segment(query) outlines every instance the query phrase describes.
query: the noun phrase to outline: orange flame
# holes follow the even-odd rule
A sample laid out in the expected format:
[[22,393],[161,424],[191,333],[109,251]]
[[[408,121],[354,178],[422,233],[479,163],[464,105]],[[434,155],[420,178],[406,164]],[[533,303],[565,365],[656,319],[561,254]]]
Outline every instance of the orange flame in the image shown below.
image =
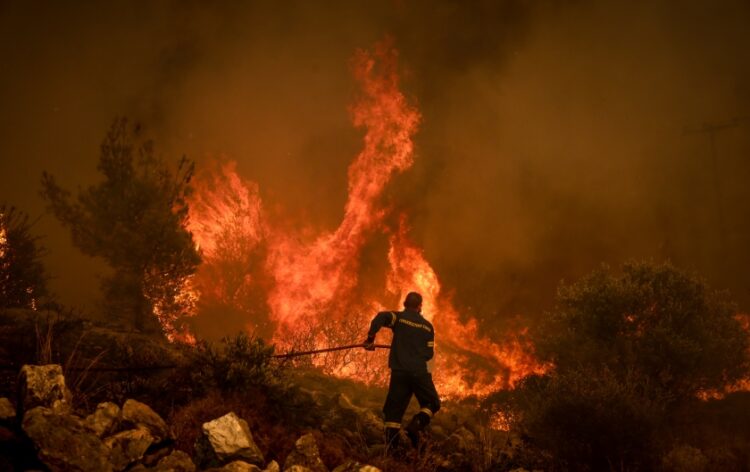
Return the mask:
[[387,282],[388,289],[399,294],[403,299],[408,291],[415,290],[423,295],[423,314],[434,323],[436,334],[435,348],[437,365],[434,377],[445,395],[459,397],[471,395],[483,396],[499,389],[513,387],[518,380],[533,373],[543,373],[547,367],[538,363],[531,353],[532,348],[529,342],[524,340],[525,331],[511,336],[501,345],[480,334],[479,326],[474,318],[464,323],[449,299],[441,293],[441,286],[436,273],[425,259],[421,250],[409,242],[406,235],[405,217],[402,216],[399,231],[391,237],[389,255],[391,267]]
[[343,220],[335,232],[322,235],[309,245],[302,244],[288,234],[274,234],[269,253],[268,268],[276,283],[269,296],[268,302],[276,322],[284,328],[297,326],[302,320],[315,321],[323,311],[333,309],[337,300],[344,300],[358,283],[358,255],[369,231],[380,222],[384,212],[377,207],[378,200],[392,175],[411,166],[413,145],[412,138],[420,118],[416,109],[409,105],[399,89],[396,65],[396,51],[386,42],[377,47],[374,57],[363,51],[357,53],[353,62],[355,75],[362,88],[362,95],[352,108],[354,126],[365,127],[364,148],[348,169],[348,196]]
[[[534,359],[522,333],[511,336],[500,346],[481,334],[475,320],[463,322],[450,300],[441,290],[439,279],[419,248],[408,239],[405,215],[397,229],[388,228],[383,221],[386,212],[380,200],[392,177],[413,164],[413,136],[420,120],[420,114],[399,89],[396,49],[387,41],[376,46],[373,53],[358,51],[353,60],[354,75],[361,87],[361,93],[351,110],[354,125],[365,129],[364,146],[348,170],[348,196],[341,225],[306,244],[299,235],[273,225],[264,215],[257,185],[239,178],[232,163],[199,175],[196,181],[196,191],[190,202],[190,229],[203,255],[204,263],[197,275],[197,287],[202,301],[216,299],[242,309],[242,294],[257,293],[265,296],[274,340],[281,348],[299,347],[303,341],[318,348],[361,341],[373,312],[384,307],[382,300],[394,300],[412,289],[423,293],[425,316],[433,320],[436,330],[436,384],[444,396],[485,395],[497,389],[510,387],[525,375],[545,370]],[[333,374],[373,382],[384,382],[385,352],[348,351],[313,361]],[[363,294],[359,278],[362,247],[373,234],[389,234],[389,272],[386,277],[386,294]]]

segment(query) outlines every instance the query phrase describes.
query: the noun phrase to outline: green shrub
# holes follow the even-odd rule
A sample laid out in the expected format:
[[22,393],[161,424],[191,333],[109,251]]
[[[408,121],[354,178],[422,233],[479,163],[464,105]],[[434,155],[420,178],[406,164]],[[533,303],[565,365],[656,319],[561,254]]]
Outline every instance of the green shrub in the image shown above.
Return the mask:
[[268,345],[260,338],[251,337],[244,333],[240,333],[233,337],[224,337],[218,346],[202,340],[196,347],[187,350],[188,363],[181,368],[187,377],[186,381],[193,387],[195,395],[201,395],[215,389],[225,392],[233,392],[246,390],[252,387],[264,386],[269,387],[280,387],[284,380],[283,369],[280,364],[272,361],[274,347]]
[[544,359],[553,362],[560,373],[583,366],[605,365],[618,376],[634,369],[676,401],[693,397],[700,392],[718,388],[743,377],[748,369],[747,351],[748,345],[747,335],[735,317],[737,310],[726,294],[709,289],[703,281],[683,273],[668,264],[633,263],[624,265],[622,275],[616,275],[605,269],[599,270],[575,284],[560,286],[557,308],[548,316],[537,338],[537,351]]
[[528,378],[512,393],[494,398],[495,407],[507,412],[512,423],[542,455],[550,458],[551,466],[572,470],[648,470],[661,466],[658,459],[669,446],[671,417],[680,405],[693,401],[699,393],[723,387],[748,373],[747,335],[735,318],[736,310],[723,293],[710,290],[703,281],[685,274],[668,264],[632,263],[624,266],[621,275],[602,268],[577,283],[560,286],[557,305],[534,334],[538,356],[555,366],[547,375]]

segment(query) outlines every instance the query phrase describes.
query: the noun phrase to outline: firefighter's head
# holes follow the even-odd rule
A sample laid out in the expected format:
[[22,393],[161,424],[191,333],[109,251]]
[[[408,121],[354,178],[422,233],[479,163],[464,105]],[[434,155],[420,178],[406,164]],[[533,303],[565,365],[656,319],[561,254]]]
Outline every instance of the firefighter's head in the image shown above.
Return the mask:
[[409,292],[406,297],[403,304],[406,309],[408,310],[420,312],[422,305],[422,297],[419,293],[415,292]]

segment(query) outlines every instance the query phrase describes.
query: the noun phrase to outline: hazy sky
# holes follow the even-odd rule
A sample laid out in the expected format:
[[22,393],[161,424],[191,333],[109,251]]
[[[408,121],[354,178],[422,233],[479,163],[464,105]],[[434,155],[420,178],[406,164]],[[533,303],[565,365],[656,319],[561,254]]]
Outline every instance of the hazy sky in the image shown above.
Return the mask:
[[[337,225],[346,196],[346,167],[359,150],[361,133],[351,126],[347,107],[356,89],[349,68],[352,53],[390,35],[400,51],[404,87],[423,113],[414,168],[397,178],[389,192],[390,201],[411,214],[415,237],[460,306],[484,318],[517,314],[535,316],[550,306],[559,279],[574,279],[605,262],[615,266],[630,258],[666,259],[705,276],[716,287],[729,288],[744,310],[750,309],[750,189],[750,120],[750,75],[750,3],[743,0],[689,1],[462,1],[205,2],[193,1],[74,2],[0,1],[0,53],[5,70],[0,77],[0,201],[16,205],[36,218],[45,212],[38,190],[41,171],[47,170],[69,189],[94,182],[99,144],[114,117],[124,115],[144,123],[164,158],[176,161],[183,153],[201,163],[219,157],[236,160],[243,176],[259,183],[265,204],[292,219],[325,229]],[[63,302],[94,311],[101,263],[80,255],[52,216],[44,215],[35,228],[49,250],[46,265],[55,278],[53,287]],[[685,134],[705,124],[733,121],[737,124],[716,134],[720,199],[715,190],[708,133]],[[720,204],[724,214],[723,237],[717,213]]]

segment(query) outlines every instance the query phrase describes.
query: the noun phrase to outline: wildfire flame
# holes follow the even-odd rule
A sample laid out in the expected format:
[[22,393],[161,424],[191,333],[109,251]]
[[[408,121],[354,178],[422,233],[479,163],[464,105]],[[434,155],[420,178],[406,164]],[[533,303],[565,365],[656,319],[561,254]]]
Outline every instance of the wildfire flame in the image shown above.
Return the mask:
[[0,212],[0,258],[4,258],[7,250],[8,241],[7,240],[7,232],[4,223],[3,224],[4,218],[4,214]]
[[[500,345],[481,335],[476,320],[463,321],[449,298],[443,292],[437,275],[418,247],[408,237],[407,215],[402,215],[396,228],[389,227],[381,198],[393,176],[410,168],[413,162],[413,138],[421,118],[418,111],[400,91],[397,70],[397,52],[389,40],[376,45],[373,52],[358,51],[351,64],[362,93],[351,108],[353,124],[365,130],[363,148],[348,169],[348,197],[340,226],[307,242],[300,235],[272,223],[264,213],[257,185],[238,176],[233,162],[199,173],[190,206],[189,228],[204,258],[196,277],[194,291],[200,294],[199,308],[215,302],[247,314],[248,329],[258,330],[266,321],[274,342],[282,349],[320,347],[362,341],[372,315],[414,289],[424,296],[423,312],[436,328],[436,384],[443,396],[456,397],[487,394],[497,389],[512,387],[521,377],[546,369],[532,357],[529,345],[523,341],[523,332],[511,335]],[[335,375],[382,383],[385,378],[385,352],[348,351],[313,361]],[[387,235],[389,242],[386,293],[361,293],[360,262],[363,247],[372,236]],[[261,300],[269,319],[249,307]]]

